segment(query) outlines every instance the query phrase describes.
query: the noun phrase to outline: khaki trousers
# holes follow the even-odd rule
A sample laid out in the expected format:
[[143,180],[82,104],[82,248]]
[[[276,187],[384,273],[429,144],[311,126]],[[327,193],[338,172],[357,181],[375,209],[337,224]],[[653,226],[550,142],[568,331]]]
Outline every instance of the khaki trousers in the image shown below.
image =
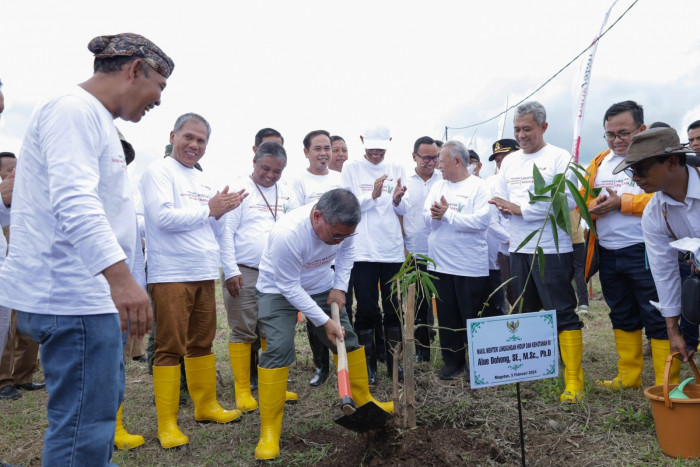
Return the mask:
[[205,281],[149,284],[148,289],[153,301],[154,314],[157,325],[157,331],[155,337],[155,349],[154,366],[173,366],[178,365],[181,356],[192,358],[204,356],[211,354],[211,350],[216,331],[216,317],[215,284],[214,280]]
[[27,336],[17,332],[17,323],[16,312],[12,309],[10,328],[10,334],[0,360],[0,388],[5,386],[23,384],[32,382],[34,372],[37,368],[38,364],[38,357],[39,345]]
[[224,303],[227,314],[227,319],[230,329],[230,335],[229,342],[234,343],[254,343],[258,338],[256,331],[260,331],[260,337],[265,337],[261,327],[258,323],[258,308],[255,297],[257,280],[259,274],[258,270],[239,265],[239,268],[243,277],[244,288],[240,290],[239,296],[234,298],[228,292],[224,284],[224,279],[222,276],[222,287]]

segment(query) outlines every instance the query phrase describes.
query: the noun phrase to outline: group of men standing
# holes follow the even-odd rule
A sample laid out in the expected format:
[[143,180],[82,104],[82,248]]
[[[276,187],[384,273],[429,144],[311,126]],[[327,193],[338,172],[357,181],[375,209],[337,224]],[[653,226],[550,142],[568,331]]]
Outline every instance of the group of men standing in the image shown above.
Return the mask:
[[[323,130],[311,131],[302,142],[310,168],[292,184],[279,183],[288,159],[280,133],[266,127],[255,138],[252,173],[222,188],[212,186],[198,168],[212,131],[205,118],[191,112],[178,117],[170,134],[172,155],[150,165],[140,181],[148,267],[146,279],[135,207],[126,178],[128,159],[113,120],[118,117],[136,123],[157,104],[175,63],[151,41],[134,33],[95,37],[88,46],[95,56],[94,75],[70,92],[49,101],[35,111],[24,139],[11,198],[3,188],[0,213],[12,206],[12,240],[0,279],[15,286],[0,290],[0,338],[5,338],[9,309],[16,309],[18,330],[40,344],[49,401],[43,460],[46,464],[109,464],[113,444],[131,449],[144,441],[127,434],[120,422],[125,375],[121,353],[123,332],[139,338],[150,331],[152,319],[148,290],[157,326],[153,378],[159,440],[163,448],[178,447],[190,441],[177,425],[182,356],[196,420],[229,423],[260,407],[261,431],[255,457],[268,460],[278,456],[284,404],[298,398],[287,390],[288,367],[295,360],[294,333],[299,310],[306,316],[317,368],[316,383],[321,384],[328,374],[328,348],[335,356],[337,341],[347,347],[350,385],[357,405],[372,402],[391,413],[394,403],[374,400],[368,388],[377,382],[377,364],[383,349],[389,375],[393,375],[393,350],[402,338],[400,307],[389,283],[409,253],[427,254],[435,261],[426,267],[435,278],[443,366],[439,378],[452,379],[467,371],[465,319],[506,312],[504,299],[486,300],[498,284],[496,269],[510,270],[513,296],[522,300],[522,312],[555,309],[565,382],[561,402],[578,402],[583,396],[582,325],[572,284],[574,265],[571,241],[565,230],[550,230],[546,205],[530,202],[535,165],[547,185],[561,172],[574,181],[568,152],[545,142],[546,112],[541,104],[529,101],[515,109],[514,140],[495,141],[490,160],[496,160],[499,172],[488,181],[480,179],[481,158],[458,141],[439,142],[427,136],[416,140],[412,156],[416,167],[408,175],[402,165],[384,160],[391,138],[386,128],[376,128],[363,134],[364,158],[348,161],[345,141]],[[614,389],[641,386],[642,328],[650,339],[657,384],[668,352],[678,350],[686,361],[695,349],[687,350],[678,326],[680,274],[677,256],[668,245],[670,239],[697,235],[700,224],[695,198],[700,198],[700,172],[685,167],[688,150],[670,127],[645,131],[642,108],[631,100],[611,106],[603,120],[608,148],[594,159],[585,175],[591,187],[604,189],[601,195],[586,200],[599,237],[589,237],[589,249],[598,251],[602,289],[609,307],[619,359],[617,377],[600,383]],[[230,332],[229,349],[237,409],[227,411],[217,402],[215,356],[211,351],[216,329],[215,281],[221,277]],[[418,360],[430,360],[430,297],[422,296],[417,315]],[[332,302],[340,307],[340,326],[330,319]],[[353,321],[348,311],[352,290],[357,305]],[[539,246],[546,262],[542,274],[535,253]],[[256,372],[259,402],[251,394]],[[566,192],[569,210],[575,209],[572,193]],[[541,238],[526,238],[545,225]],[[258,342],[264,351],[256,363]],[[678,379],[677,364],[671,378]]]

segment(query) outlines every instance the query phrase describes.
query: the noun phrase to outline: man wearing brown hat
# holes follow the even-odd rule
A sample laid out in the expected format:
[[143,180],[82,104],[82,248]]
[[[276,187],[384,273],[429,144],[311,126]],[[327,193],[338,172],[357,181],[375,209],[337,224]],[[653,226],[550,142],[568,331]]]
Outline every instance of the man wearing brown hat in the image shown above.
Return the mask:
[[[642,350],[642,328],[650,342],[656,384],[663,384],[665,360],[669,350],[669,342],[664,321],[651,303],[659,300],[652,275],[646,265],[648,250],[643,241],[641,216],[651,196],[624,174],[613,170],[627,157],[632,137],[646,130],[643,108],[637,103],[629,100],[612,104],[604,114],[603,123],[605,132],[603,136],[609,149],[598,154],[588,166],[586,177],[591,187],[603,189],[598,197],[590,195],[586,200],[598,237],[590,230],[588,237],[588,251],[585,272],[586,277],[590,277],[590,269],[595,247],[598,242],[599,274],[603,295],[610,309],[610,318],[613,329],[618,357],[618,373],[615,378],[597,382],[611,389],[637,388],[642,386],[643,355]],[[671,379],[677,383],[679,364],[673,367]]]
[[147,111],[160,104],[161,93],[174,66],[173,61],[148,39],[135,34],[95,37],[87,47],[95,54],[94,75],[72,90],[48,101],[36,110],[29,124],[19,156],[13,194],[12,241],[7,258],[0,270],[0,283],[12,282],[13,288],[0,288],[0,304],[17,310],[18,331],[43,344],[40,351],[49,398],[47,406],[48,426],[45,436],[42,461],[44,465],[107,465],[112,455],[116,416],[124,391],[121,333],[129,322],[131,336],[141,337],[151,329],[152,317],[148,295],[130,273],[139,243],[134,205],[126,172],[126,160],[114,123],[116,117],[137,123]]
[[670,346],[670,352],[680,352],[685,363],[695,352],[686,349],[685,342],[680,332],[678,322],[681,311],[681,281],[678,263],[678,250],[669,245],[673,240],[696,236],[700,228],[700,171],[686,166],[686,154],[693,151],[681,143],[676,132],[673,128],[655,128],[640,133],[632,138],[626,157],[614,170],[614,174],[625,171],[639,187],[647,193],[655,193],[645,208],[641,222],[648,260],[660,300],[654,304],[665,320]]

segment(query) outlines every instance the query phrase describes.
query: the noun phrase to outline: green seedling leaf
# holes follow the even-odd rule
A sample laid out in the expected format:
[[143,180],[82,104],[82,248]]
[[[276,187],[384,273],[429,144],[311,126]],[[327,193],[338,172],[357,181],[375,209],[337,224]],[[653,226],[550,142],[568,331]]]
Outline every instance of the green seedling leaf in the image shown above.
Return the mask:
[[567,179],[567,184],[571,191],[582,218],[583,218],[591,231],[597,238],[597,234],[594,225],[587,207],[583,198],[578,191],[574,190],[575,185]]
[[528,192],[530,199],[529,203],[531,204],[535,204],[535,202],[550,202],[552,198],[548,196],[538,195],[533,195],[532,192]]
[[540,277],[542,282],[544,282],[545,278],[545,258],[544,253],[542,247],[538,246],[536,251],[537,251],[538,268],[539,270]]
[[536,234],[540,231],[539,230],[535,230],[529,234],[517,248],[515,251],[516,253],[530,241],[534,236]]
[[554,215],[553,214],[549,214],[549,219],[550,219],[553,238],[555,245],[556,250],[559,251],[559,245],[558,232],[556,220]]
[[533,178],[535,194],[538,195],[542,195],[546,193],[545,182],[536,164],[533,163]]

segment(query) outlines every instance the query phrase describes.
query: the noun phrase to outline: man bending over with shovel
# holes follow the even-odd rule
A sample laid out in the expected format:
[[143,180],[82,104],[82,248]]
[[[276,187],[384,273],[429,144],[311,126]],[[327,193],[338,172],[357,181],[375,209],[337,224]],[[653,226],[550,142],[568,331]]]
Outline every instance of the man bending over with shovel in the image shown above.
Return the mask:
[[[336,338],[346,346],[351,393],[359,413],[363,411],[363,406],[375,404],[387,413],[393,412],[393,402],[377,402],[369,392],[367,371],[364,348],[360,347],[345,310],[345,293],[354,259],[354,234],[361,217],[359,202],[352,192],[338,188],[326,192],[315,205],[307,205],[292,211],[275,224],[262,254],[256,296],[259,312],[258,318],[264,329],[267,341],[259,362],[259,401],[261,424],[261,436],[254,455],[259,459],[271,459],[279,456],[279,445],[289,366],[295,359],[294,340],[297,310],[301,311],[314,326],[314,331],[326,347],[330,348],[337,359]],[[332,302],[338,304],[342,328],[330,319]],[[335,259],[335,271],[330,267]]]

